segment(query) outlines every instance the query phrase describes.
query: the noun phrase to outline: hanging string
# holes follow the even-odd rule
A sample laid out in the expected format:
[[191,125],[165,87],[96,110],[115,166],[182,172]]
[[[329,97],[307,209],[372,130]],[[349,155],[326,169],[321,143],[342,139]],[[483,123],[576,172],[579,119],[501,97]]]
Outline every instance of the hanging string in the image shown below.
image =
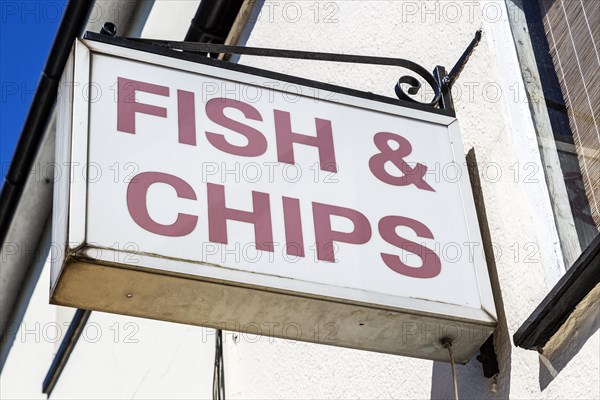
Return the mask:
[[459,400],[458,393],[458,387],[457,380],[456,371],[453,353],[452,346],[452,339],[447,337],[446,338],[442,338],[441,342],[442,346],[448,350],[450,359],[452,373],[454,389],[454,396],[455,400]]
[[223,351],[222,332],[221,328],[216,330],[215,351],[214,371],[213,376],[213,400],[225,400],[225,379],[224,370]]

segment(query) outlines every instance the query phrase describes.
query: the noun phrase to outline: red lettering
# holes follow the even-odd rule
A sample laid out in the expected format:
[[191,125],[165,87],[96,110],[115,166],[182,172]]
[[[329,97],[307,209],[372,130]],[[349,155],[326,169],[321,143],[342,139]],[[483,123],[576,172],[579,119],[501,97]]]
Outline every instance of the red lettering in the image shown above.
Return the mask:
[[438,275],[441,270],[441,261],[437,254],[432,250],[419,244],[403,238],[397,235],[396,230],[397,226],[405,226],[411,228],[419,237],[423,238],[434,239],[432,232],[423,224],[416,220],[404,217],[396,216],[388,216],[381,219],[379,223],[379,231],[382,238],[387,242],[399,248],[414,254],[420,257],[422,261],[421,267],[417,268],[411,267],[402,262],[399,256],[383,253],[380,254],[387,267],[400,274],[417,278],[432,278]]
[[178,110],[178,119],[179,143],[195,146],[196,144],[196,130],[195,107],[194,93],[183,90],[177,90]]
[[304,248],[304,243],[301,223],[300,204],[299,200],[294,198],[282,197],[283,202],[284,220],[286,240],[286,254],[302,257],[305,257]]
[[245,211],[228,208],[225,205],[224,185],[207,183],[208,206],[209,240],[213,242],[228,244],[227,224],[227,220],[234,220],[254,224],[255,240],[256,249],[267,251],[274,251],[269,195],[266,193],[252,191],[253,207],[253,211]]
[[293,148],[293,144],[296,143],[317,147],[319,154],[320,169],[326,171],[333,172],[337,172],[336,162],[333,141],[331,121],[318,118],[315,118],[317,136],[311,136],[292,132],[290,114],[291,113],[274,109],[274,116],[277,146],[278,161],[290,164],[294,164],[295,160]]
[[137,175],[129,184],[127,190],[127,204],[130,215],[139,226],[148,231],[160,235],[174,237],[184,236],[190,233],[195,229],[198,217],[190,215],[179,213],[175,222],[169,225],[161,224],[153,220],[149,215],[147,207],[147,191],[152,184],[159,183],[167,184],[175,189],[177,197],[192,200],[196,200],[196,196],[191,186],[180,178],[169,174],[157,172],[144,172]]
[[[419,189],[430,191],[435,191],[424,179],[427,169],[424,164],[418,163],[412,168],[403,158],[411,154],[412,150],[412,146],[408,140],[401,136],[390,132],[379,132],[374,137],[374,143],[380,152],[369,159],[369,168],[376,178],[390,185],[401,186],[415,185]],[[392,175],[385,170],[385,163],[391,162],[402,172],[402,176],[396,176]],[[390,141],[396,142],[398,146],[395,150],[391,148],[388,143]]]
[[118,77],[118,85],[117,126],[117,130],[123,132],[135,134],[135,113],[142,113],[167,118],[167,112],[166,108],[156,106],[142,103],[135,101],[135,92],[140,91],[169,97],[169,88],[164,86]]
[[[361,213],[352,209],[313,202],[313,213],[317,252],[317,258],[323,261],[336,262],[333,245],[333,241],[355,244],[364,244],[370,240],[372,232],[368,219]],[[331,215],[341,216],[352,221],[354,227],[352,232],[345,232],[333,231],[331,227]]]
[[238,146],[230,144],[223,135],[206,131],[207,138],[212,145],[222,151],[230,154],[248,157],[255,157],[264,154],[267,148],[267,141],[261,132],[249,126],[229,118],[224,115],[224,108],[233,108],[241,111],[246,118],[258,121],[262,121],[262,117],[257,109],[246,103],[232,99],[222,98],[213,98],[206,103],[206,113],[209,119],[223,127],[241,134],[248,140],[248,144],[244,146]]

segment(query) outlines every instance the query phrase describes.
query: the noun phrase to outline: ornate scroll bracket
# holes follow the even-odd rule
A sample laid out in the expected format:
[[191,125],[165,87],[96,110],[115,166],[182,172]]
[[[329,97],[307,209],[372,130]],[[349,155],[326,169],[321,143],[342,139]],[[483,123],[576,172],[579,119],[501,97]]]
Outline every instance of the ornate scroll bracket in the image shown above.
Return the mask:
[[[428,103],[420,102],[409,95],[415,95],[419,92],[421,85],[417,79],[411,76],[402,76],[399,80],[395,87],[395,91],[399,99],[431,106],[437,106],[444,109],[442,97],[449,92],[462,71],[473,52],[475,48],[480,42],[482,35],[482,30],[478,30],[472,40],[448,75],[445,74],[445,68],[437,66],[433,76],[426,71],[420,71],[411,69],[424,79],[432,88],[434,92],[434,98]],[[402,84],[409,84],[408,94],[403,91]],[[447,103],[452,101],[448,98]]]
[[[421,102],[414,97],[421,89],[421,82],[417,77],[410,75],[404,75],[400,77],[395,87],[395,92],[399,99],[405,101],[442,109],[452,108],[452,102],[449,94],[450,90],[466,64],[473,51],[481,39],[482,31],[478,30],[471,42],[449,74],[445,75],[445,68],[437,66],[433,73],[418,64],[408,60],[396,58],[329,53],[280,49],[237,46],[208,43],[187,42],[151,39],[131,38],[122,38],[131,41],[146,44],[183,52],[215,57],[219,54],[229,54],[323,61],[349,63],[394,66],[405,68],[413,72],[430,86],[434,93],[433,99],[428,102]],[[101,33],[109,36],[116,37],[117,29],[113,23],[107,22],[102,28]],[[408,85],[408,90],[404,90],[403,85]]]

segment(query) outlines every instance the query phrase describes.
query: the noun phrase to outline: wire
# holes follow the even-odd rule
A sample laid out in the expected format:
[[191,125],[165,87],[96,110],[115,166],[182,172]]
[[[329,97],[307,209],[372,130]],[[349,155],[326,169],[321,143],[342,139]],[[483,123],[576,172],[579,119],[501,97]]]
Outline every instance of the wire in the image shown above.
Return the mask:
[[453,353],[452,346],[452,339],[447,337],[441,339],[442,346],[447,349],[449,353],[452,373],[454,389],[454,396],[455,400],[459,400],[458,393],[458,387],[457,380],[456,371]]
[[216,330],[215,347],[215,359],[214,363],[213,384],[213,400],[225,400],[225,375],[224,371],[223,350],[222,332],[221,328]]

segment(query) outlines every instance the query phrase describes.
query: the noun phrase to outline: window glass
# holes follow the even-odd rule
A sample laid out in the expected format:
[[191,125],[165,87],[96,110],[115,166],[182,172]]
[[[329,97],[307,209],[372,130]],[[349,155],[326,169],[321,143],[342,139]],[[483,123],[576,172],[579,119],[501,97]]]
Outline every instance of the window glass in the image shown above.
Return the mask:
[[[600,1],[566,0],[533,0],[522,2],[542,87],[543,97],[552,129],[553,144],[540,139],[540,146],[546,147],[542,152],[551,150],[557,152],[562,177],[570,210],[574,227],[570,230],[558,227],[562,245],[575,242],[579,247],[579,254],[588,247],[592,240],[599,234],[600,222],[600,134],[599,127],[600,107],[600,61],[598,46],[600,42],[600,25],[598,21]],[[562,211],[555,207],[555,213]],[[550,174],[558,171],[545,171]],[[559,199],[551,198],[555,203]]]

